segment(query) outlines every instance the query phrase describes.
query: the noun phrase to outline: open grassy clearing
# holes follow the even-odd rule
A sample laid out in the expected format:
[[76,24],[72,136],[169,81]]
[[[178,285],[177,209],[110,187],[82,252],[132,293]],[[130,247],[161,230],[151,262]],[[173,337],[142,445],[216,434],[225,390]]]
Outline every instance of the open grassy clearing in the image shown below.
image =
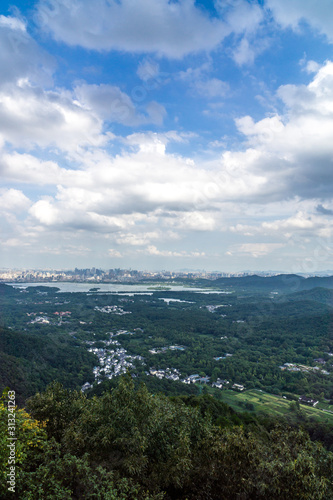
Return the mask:
[[[290,408],[291,401],[285,399],[281,397],[263,392],[259,390],[253,389],[240,393],[230,390],[222,391],[222,399],[237,411],[247,411],[264,412],[275,416],[284,415],[292,415],[292,411]],[[333,424],[333,413],[330,413],[321,409],[301,404],[300,407],[301,411],[305,413],[307,417],[315,419],[319,421]],[[248,405],[253,404],[252,408]]]

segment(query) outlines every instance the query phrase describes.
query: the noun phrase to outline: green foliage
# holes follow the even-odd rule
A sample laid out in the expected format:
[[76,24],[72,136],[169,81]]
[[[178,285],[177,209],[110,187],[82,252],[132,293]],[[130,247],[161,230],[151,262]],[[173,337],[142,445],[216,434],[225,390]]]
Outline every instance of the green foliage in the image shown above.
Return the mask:
[[7,385],[16,391],[18,403],[23,405],[25,398],[44,388],[53,380],[58,379],[69,387],[76,387],[78,383],[82,384],[88,380],[93,381],[92,370],[95,363],[95,356],[88,352],[87,349],[77,348],[71,339],[66,339],[66,343],[62,342],[62,338],[55,335],[51,338],[33,334],[21,333],[0,327],[0,388],[1,392]]
[[78,456],[68,453],[63,445],[56,438],[61,439],[65,433],[68,421],[78,415],[79,403],[84,404],[85,398],[80,398],[78,393],[64,390],[59,384],[52,384],[43,395],[36,394],[34,401],[36,407],[35,412],[40,415],[45,415],[47,421],[41,423],[29,415],[25,410],[15,408],[16,420],[15,435],[17,435],[15,461],[15,494],[7,490],[8,456],[8,408],[6,404],[6,393],[1,397],[0,406],[0,495],[3,500],[18,498],[24,500],[66,500],[70,499],[113,500],[162,500],[163,493],[151,495],[129,477],[121,477],[104,468],[95,461],[91,461],[88,454],[82,454]]
[[[312,443],[304,431],[275,427],[266,430],[256,425],[249,427],[227,425],[222,428],[211,421],[228,414],[227,406],[208,395],[197,397],[167,399],[164,395],[151,395],[143,385],[136,391],[130,376],[121,378],[119,386],[101,396],[88,399],[72,391],[65,391],[58,385],[50,386],[45,393],[36,395],[29,402],[30,411],[35,418],[47,420],[46,429],[49,437],[48,450],[44,455],[43,463],[35,470],[30,489],[33,493],[39,478],[50,474],[55,482],[51,488],[49,495],[72,493],[68,498],[113,498],[106,488],[110,479],[117,495],[122,481],[140,492],[138,498],[144,498],[143,491],[150,491],[150,498],[156,498],[164,492],[166,499],[210,500],[286,498],[326,500],[333,498],[332,487],[332,475],[333,455],[317,443]],[[87,480],[88,469],[94,480]],[[136,498],[131,491],[126,498]]]
[[125,478],[115,481],[114,476],[112,472],[108,472],[100,466],[92,467],[89,462],[88,455],[85,455],[81,458],[68,454],[63,455],[59,444],[51,441],[45,451],[42,462],[35,471],[28,471],[23,478],[24,484],[24,491],[21,498],[25,500],[39,500],[67,499],[71,498],[93,500],[124,500],[128,499],[137,500],[158,500],[162,499],[162,495],[156,495],[152,496],[142,490],[139,485],[135,485],[131,480]]

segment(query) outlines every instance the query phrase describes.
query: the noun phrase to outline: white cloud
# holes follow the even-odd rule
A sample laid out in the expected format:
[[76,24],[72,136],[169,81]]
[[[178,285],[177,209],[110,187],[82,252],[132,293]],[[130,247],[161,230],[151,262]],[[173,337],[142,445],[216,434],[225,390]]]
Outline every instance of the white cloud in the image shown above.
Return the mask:
[[200,80],[206,77],[207,73],[208,73],[212,70],[212,66],[211,61],[204,63],[197,67],[189,67],[184,71],[180,71],[177,76],[181,81],[185,81],[194,82],[198,80]]
[[141,61],[138,67],[137,74],[142,81],[146,82],[150,80],[154,80],[158,79],[156,78],[159,74],[159,66],[157,62],[148,59],[144,59],[146,60]]
[[181,213],[170,213],[168,218],[165,220],[165,224],[178,230],[187,231],[212,231],[217,229],[217,213],[208,213],[204,211],[202,212],[194,209],[193,211]]
[[282,27],[290,27],[295,30],[299,30],[300,22],[305,21],[322,34],[326,35],[329,41],[333,43],[333,5],[331,0],[322,0],[319,2],[312,0],[266,0],[266,6],[271,9],[276,20]]
[[217,46],[231,30],[220,20],[212,19],[196,6],[193,0],[181,0],[177,2],[169,2],[165,0],[127,0],[115,1],[97,0],[93,2],[89,0],[74,1],[64,0],[54,0],[51,7],[47,1],[41,0],[37,8],[37,16],[40,26],[46,31],[50,32],[55,39],[74,46],[79,45],[88,49],[103,50],[123,50],[134,53],[154,53],[172,58],[180,58],[189,53],[210,50]]
[[233,53],[233,57],[235,61],[238,65],[251,64],[253,63],[256,55],[256,53],[254,49],[250,44],[247,38],[243,37],[241,41],[237,48],[235,49]]
[[161,124],[164,116],[166,112],[163,106],[155,102],[151,102],[146,105],[146,114],[138,112],[134,103],[130,97],[119,89],[119,87],[104,84],[96,85],[81,84],[75,88],[75,93],[80,104],[86,108],[91,112],[96,114],[102,118],[109,121],[119,123],[130,126],[136,126],[150,123]]
[[156,246],[150,245],[145,249],[145,253],[152,256],[167,257],[180,257],[191,258],[195,257],[196,258],[205,256],[204,252],[193,251],[191,252],[181,251],[159,250]]
[[246,65],[251,65],[259,54],[266,50],[270,41],[266,38],[259,38],[258,35],[265,20],[265,11],[258,3],[241,0],[230,0],[226,3],[225,0],[216,0],[216,4],[233,34],[235,34],[237,39],[236,46],[231,52],[233,59],[239,66]]
[[252,168],[253,173],[265,172],[267,185],[272,187],[280,198],[297,195],[304,198],[331,197],[333,186],[333,172],[332,165],[333,145],[332,141],[333,129],[333,63],[329,60],[319,70],[308,85],[284,85],[279,88],[278,95],[285,105],[285,115],[274,115],[256,122],[250,117],[244,117],[236,121],[238,128],[247,138],[250,148],[244,158],[245,162],[249,164],[251,155],[256,151],[257,159]]
[[29,207],[31,205],[31,201],[24,194],[21,190],[10,188],[12,189],[4,189],[0,190],[0,209],[1,211],[18,213],[26,211]]
[[46,244],[44,245],[39,245],[35,246],[32,250],[35,254],[57,255],[62,256],[68,256],[72,255],[76,257],[84,255],[87,255],[91,253],[91,248],[87,247],[83,245],[71,245],[65,243],[61,245],[53,245],[51,246]]
[[[43,157],[41,150],[28,153],[10,152],[4,148],[0,155],[0,170],[3,180],[20,183],[17,189],[0,191],[0,208],[7,207],[4,239],[8,248],[15,245],[18,233],[33,249],[40,240],[43,248],[47,248],[47,236],[64,240],[73,236],[84,248],[84,237],[93,232],[98,242],[104,241],[105,251],[115,244],[109,256],[119,257],[124,255],[123,247],[138,249],[145,256],[190,258],[204,257],[200,251],[170,250],[161,245],[173,237],[192,238],[199,231],[223,231],[223,237],[237,234],[246,238],[259,237],[264,243],[245,243],[235,247],[229,244],[229,255],[260,257],[276,251],[297,234],[304,240],[312,236],[327,237],[333,233],[333,223],[330,214],[314,210],[316,206],[329,206],[324,197],[331,199],[333,184],[332,158],[333,154],[333,63],[328,61],[313,74],[308,85],[286,85],[280,87],[277,94],[284,106],[284,113],[274,114],[256,122],[249,116],[238,119],[236,123],[246,142],[243,150],[224,151],[220,156],[216,153],[210,161],[169,153],[169,145],[173,142],[183,143],[194,138],[191,134],[172,131],[158,134],[151,132],[134,133],[118,141],[123,149],[116,156],[102,148],[109,136],[103,135],[102,102],[109,95],[123,96],[118,87],[80,84],[78,93],[61,90],[47,92],[25,85],[11,91],[0,91],[0,130],[4,142],[31,148],[36,144],[43,148],[56,147],[51,161],[38,158],[37,154]],[[31,202],[23,191],[22,183],[48,185],[48,195]],[[282,200],[295,200],[281,214],[272,205]],[[267,207],[267,218],[258,215],[258,204]],[[25,233],[18,219],[26,212]],[[312,207],[300,205],[307,199],[312,200]],[[20,134],[24,134],[26,142],[20,142]],[[233,215],[238,220],[236,225],[232,220]],[[139,116],[134,108],[133,117]],[[78,144],[89,148],[77,148]],[[68,241],[65,246],[71,252]],[[260,221],[255,225],[253,219]]]
[[225,82],[217,78],[210,78],[209,75],[212,70],[211,62],[207,62],[195,68],[189,67],[185,71],[181,71],[176,75],[176,79],[188,84],[193,92],[209,99],[217,97],[224,97],[229,89],[229,85]]
[[285,220],[281,221],[277,220],[273,222],[265,222],[262,224],[262,228],[268,230],[280,231],[281,229],[289,231],[302,230],[312,230],[315,226],[314,222],[310,216],[302,212],[299,212]]
[[215,0],[215,4],[217,8],[221,13],[232,30],[235,34],[245,33],[249,34],[250,33],[256,32],[260,24],[264,18],[264,13],[260,6],[254,2],[250,3],[245,0],[228,0],[228,3],[224,0]]
[[30,213],[37,219],[39,223],[48,226],[55,224],[58,220],[59,215],[59,211],[50,201],[46,200],[40,200],[33,205],[30,209]]
[[31,242],[27,241],[22,241],[22,238],[9,238],[9,239],[2,241],[1,244],[4,247],[14,248],[16,247],[21,248],[22,246],[25,247],[30,246]]
[[21,20],[17,18],[12,17],[8,17],[1,15],[0,16],[0,27],[3,28],[9,28],[9,29],[21,32],[26,32],[26,28],[25,23]]
[[315,61],[311,60],[307,61],[304,61],[305,65],[305,70],[309,73],[317,73],[320,68],[320,64]]
[[224,97],[229,89],[229,85],[225,82],[219,79],[215,78],[210,79],[202,80],[195,81],[193,85],[196,91],[203,96],[209,99],[216,97]]
[[[173,229],[177,231],[210,231],[218,227],[217,221],[220,204],[230,199],[250,198],[260,191],[266,179],[262,176],[253,175],[247,163],[247,172],[243,167],[244,155],[230,159],[226,153],[222,158],[206,164],[201,162],[197,164],[191,159],[167,153],[166,148],[169,141],[187,141],[187,135],[183,136],[171,131],[165,134],[132,134],[125,143],[130,149],[114,157],[98,149],[75,155],[77,165],[75,169],[61,167],[54,161],[42,161],[30,154],[7,153],[0,156],[0,164],[2,177],[12,181],[43,185],[48,184],[56,189],[56,194],[40,200],[33,204],[29,212],[34,224],[38,224],[46,229],[50,227],[106,233],[127,231],[139,222],[145,224],[142,236],[131,237],[133,243],[149,243],[145,240],[154,236],[151,230],[146,229],[146,224],[161,224],[166,230]],[[119,234],[124,242],[125,234]]]
[[[309,239],[329,237],[333,234],[333,222],[331,213],[332,211],[323,207],[315,200],[309,200],[301,201],[290,200],[283,204],[276,204],[276,208],[281,208],[275,213],[274,206],[268,206],[268,213],[266,216],[257,212],[256,215],[248,213],[246,217],[250,224],[243,223],[239,223],[229,228],[231,232],[237,233],[249,237],[255,237],[278,238],[283,241],[302,244],[309,241]],[[253,224],[253,218],[257,220]]]
[[40,200],[31,206],[29,213],[36,222],[46,228],[56,228],[57,230],[70,231],[74,230],[81,231],[108,233],[117,232],[132,224],[130,220],[128,225],[126,220],[126,216],[110,216],[89,210],[89,200],[86,205],[82,203],[77,199],[63,200],[56,202],[53,200]]
[[259,55],[267,49],[271,43],[271,40],[268,38],[259,38],[258,36],[254,36],[250,37],[244,36],[232,52],[232,56],[235,62],[240,66],[253,64],[258,55]]
[[141,232],[137,234],[129,233],[122,233],[116,237],[116,242],[120,245],[141,246],[146,245],[151,242],[149,241],[164,238],[160,231],[154,231],[150,232]]
[[284,245],[280,243],[245,243],[243,244],[235,245],[228,250],[227,255],[231,256],[237,254],[235,255],[244,256],[249,255],[255,258],[261,257],[273,252],[283,247]]
[[80,104],[74,102],[70,92],[64,90],[54,91],[47,91],[25,85],[21,87],[14,87],[10,90],[0,92],[0,140],[8,142],[17,147],[30,149],[37,145],[43,148],[53,146],[66,150],[75,149],[81,145],[87,145],[96,146],[104,144],[108,138],[102,132],[103,122],[97,115],[84,109]]
[[0,15],[0,44],[1,48],[0,55],[0,65],[1,69],[0,76],[0,85],[16,83],[19,79],[27,79],[31,82],[49,84],[52,82],[52,75],[54,68],[54,63],[53,58],[43,51],[28,33],[24,22],[17,18]]
[[114,249],[109,249],[108,251],[108,255],[111,257],[120,258],[124,256],[118,251]]

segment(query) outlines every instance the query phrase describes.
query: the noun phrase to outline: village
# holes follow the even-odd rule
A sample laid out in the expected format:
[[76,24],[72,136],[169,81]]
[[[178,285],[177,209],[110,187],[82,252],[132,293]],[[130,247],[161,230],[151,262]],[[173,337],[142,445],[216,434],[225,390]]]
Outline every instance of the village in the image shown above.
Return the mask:
[[[95,354],[98,358],[100,364],[92,369],[97,384],[99,384],[105,379],[111,379],[125,373],[130,369],[135,368],[134,361],[137,360],[143,365],[145,364],[144,357],[139,355],[129,355],[126,350],[121,345],[119,341],[113,338],[120,335],[132,335],[137,331],[143,329],[135,329],[134,332],[123,330],[119,330],[115,333],[109,332],[109,340],[97,341],[104,344],[103,348],[93,347],[96,341],[86,341],[87,346],[89,346],[88,351]],[[210,377],[197,374],[193,374],[188,376],[183,376],[179,370],[174,367],[162,369],[152,367],[145,371],[146,376],[154,376],[161,380],[163,378],[173,381],[179,381],[185,384],[210,384],[213,388],[222,389],[230,385],[229,380],[222,380],[218,378],[215,382],[211,382]],[[185,346],[174,345],[165,347],[160,350],[153,349],[149,351],[152,354],[158,354],[167,350],[186,350]],[[230,388],[240,392],[246,390],[243,385],[234,383]],[[92,388],[94,385],[87,382],[81,388],[82,392]],[[231,356],[231,354],[226,354],[226,356]]]

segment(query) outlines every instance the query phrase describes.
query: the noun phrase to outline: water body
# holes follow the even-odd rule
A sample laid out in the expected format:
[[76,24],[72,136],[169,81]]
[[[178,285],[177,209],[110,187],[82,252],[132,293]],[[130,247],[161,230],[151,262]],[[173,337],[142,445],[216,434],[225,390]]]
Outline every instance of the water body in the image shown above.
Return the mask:
[[[112,294],[129,294],[138,293],[152,294],[152,284],[134,284],[102,283],[94,284],[96,283],[85,283],[63,282],[43,282],[39,283],[6,283],[9,285],[19,289],[25,289],[29,287],[43,286],[48,287],[57,287],[59,291],[68,293],[75,292],[95,294],[101,294],[105,293]],[[168,284],[168,292],[185,292],[208,293],[231,293],[218,290],[203,288],[188,287],[182,284],[178,285]],[[98,288],[97,292],[90,290]],[[159,290],[154,290],[154,292],[159,292]]]
[[169,304],[171,302],[188,303],[192,304],[195,303],[195,302],[183,300],[175,298],[159,298],[159,300],[163,300],[165,302]]

